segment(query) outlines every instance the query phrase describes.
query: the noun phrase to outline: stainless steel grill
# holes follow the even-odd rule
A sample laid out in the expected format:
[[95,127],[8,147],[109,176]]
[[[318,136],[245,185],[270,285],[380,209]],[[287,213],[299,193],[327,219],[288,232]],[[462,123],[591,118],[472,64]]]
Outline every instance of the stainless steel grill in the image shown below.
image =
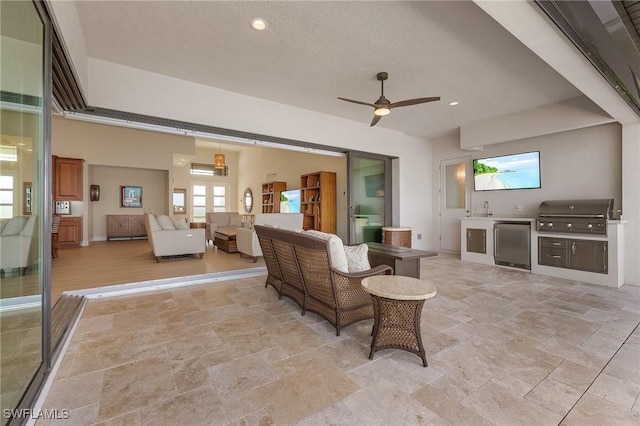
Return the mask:
[[591,200],[551,200],[542,202],[539,207],[537,221],[537,229],[541,232],[545,232],[579,234],[594,234],[607,235],[607,220],[613,218],[613,199],[593,199]]

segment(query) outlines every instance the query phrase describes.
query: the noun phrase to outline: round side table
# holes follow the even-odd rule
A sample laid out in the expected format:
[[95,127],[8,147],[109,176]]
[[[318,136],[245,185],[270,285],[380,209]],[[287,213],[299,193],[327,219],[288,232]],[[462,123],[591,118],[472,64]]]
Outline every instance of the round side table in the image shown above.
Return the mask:
[[369,277],[362,280],[362,288],[371,295],[374,312],[374,322],[370,355],[368,359],[373,359],[373,355],[377,350],[394,348],[404,350],[416,354],[422,359],[424,368],[428,366],[426,355],[422,342],[420,322],[422,308],[426,299],[434,297],[438,291],[431,283],[410,277],[386,275]]

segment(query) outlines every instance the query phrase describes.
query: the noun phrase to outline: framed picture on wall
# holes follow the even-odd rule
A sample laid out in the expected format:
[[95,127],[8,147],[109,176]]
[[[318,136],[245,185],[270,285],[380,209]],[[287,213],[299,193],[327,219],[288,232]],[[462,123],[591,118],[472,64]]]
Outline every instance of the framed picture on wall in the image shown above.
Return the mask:
[[142,208],[142,186],[120,186],[120,207],[133,208]]

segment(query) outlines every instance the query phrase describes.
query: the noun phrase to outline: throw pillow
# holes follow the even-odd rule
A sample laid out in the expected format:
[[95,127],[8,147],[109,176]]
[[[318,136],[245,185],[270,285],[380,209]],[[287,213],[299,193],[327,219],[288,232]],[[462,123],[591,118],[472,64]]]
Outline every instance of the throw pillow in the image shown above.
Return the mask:
[[174,230],[176,229],[171,218],[167,215],[156,215],[156,218],[159,224],[163,230]]
[[242,220],[242,218],[238,215],[230,215],[229,220],[229,225],[227,226],[237,226],[237,227],[241,226]]
[[27,222],[29,218],[25,216],[15,216],[8,221],[2,230],[2,236],[18,235],[24,227]]
[[347,273],[349,272],[347,258],[343,247],[344,247],[342,240],[336,235],[313,230],[309,230],[305,233],[329,242],[329,253],[332,267],[342,272]]
[[190,226],[186,219],[187,218],[182,218],[178,219],[174,219],[173,222],[175,229],[183,230],[187,230],[190,229]]
[[147,229],[147,233],[160,231],[162,229],[154,215],[150,213],[145,214],[145,215],[148,219],[149,224],[148,222],[149,229]]
[[356,246],[344,246],[345,256],[346,254],[348,265],[348,269],[350,273],[365,271],[372,269],[368,260],[368,248],[367,244],[361,244]]

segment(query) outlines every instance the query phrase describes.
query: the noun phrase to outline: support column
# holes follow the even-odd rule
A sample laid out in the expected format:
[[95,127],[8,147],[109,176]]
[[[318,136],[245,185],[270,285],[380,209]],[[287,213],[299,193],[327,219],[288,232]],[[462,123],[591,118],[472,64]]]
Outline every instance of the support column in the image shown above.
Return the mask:
[[640,170],[638,166],[640,162],[640,123],[622,125],[622,219],[628,221],[624,227],[625,247],[624,245],[625,259],[624,284],[640,285]]

